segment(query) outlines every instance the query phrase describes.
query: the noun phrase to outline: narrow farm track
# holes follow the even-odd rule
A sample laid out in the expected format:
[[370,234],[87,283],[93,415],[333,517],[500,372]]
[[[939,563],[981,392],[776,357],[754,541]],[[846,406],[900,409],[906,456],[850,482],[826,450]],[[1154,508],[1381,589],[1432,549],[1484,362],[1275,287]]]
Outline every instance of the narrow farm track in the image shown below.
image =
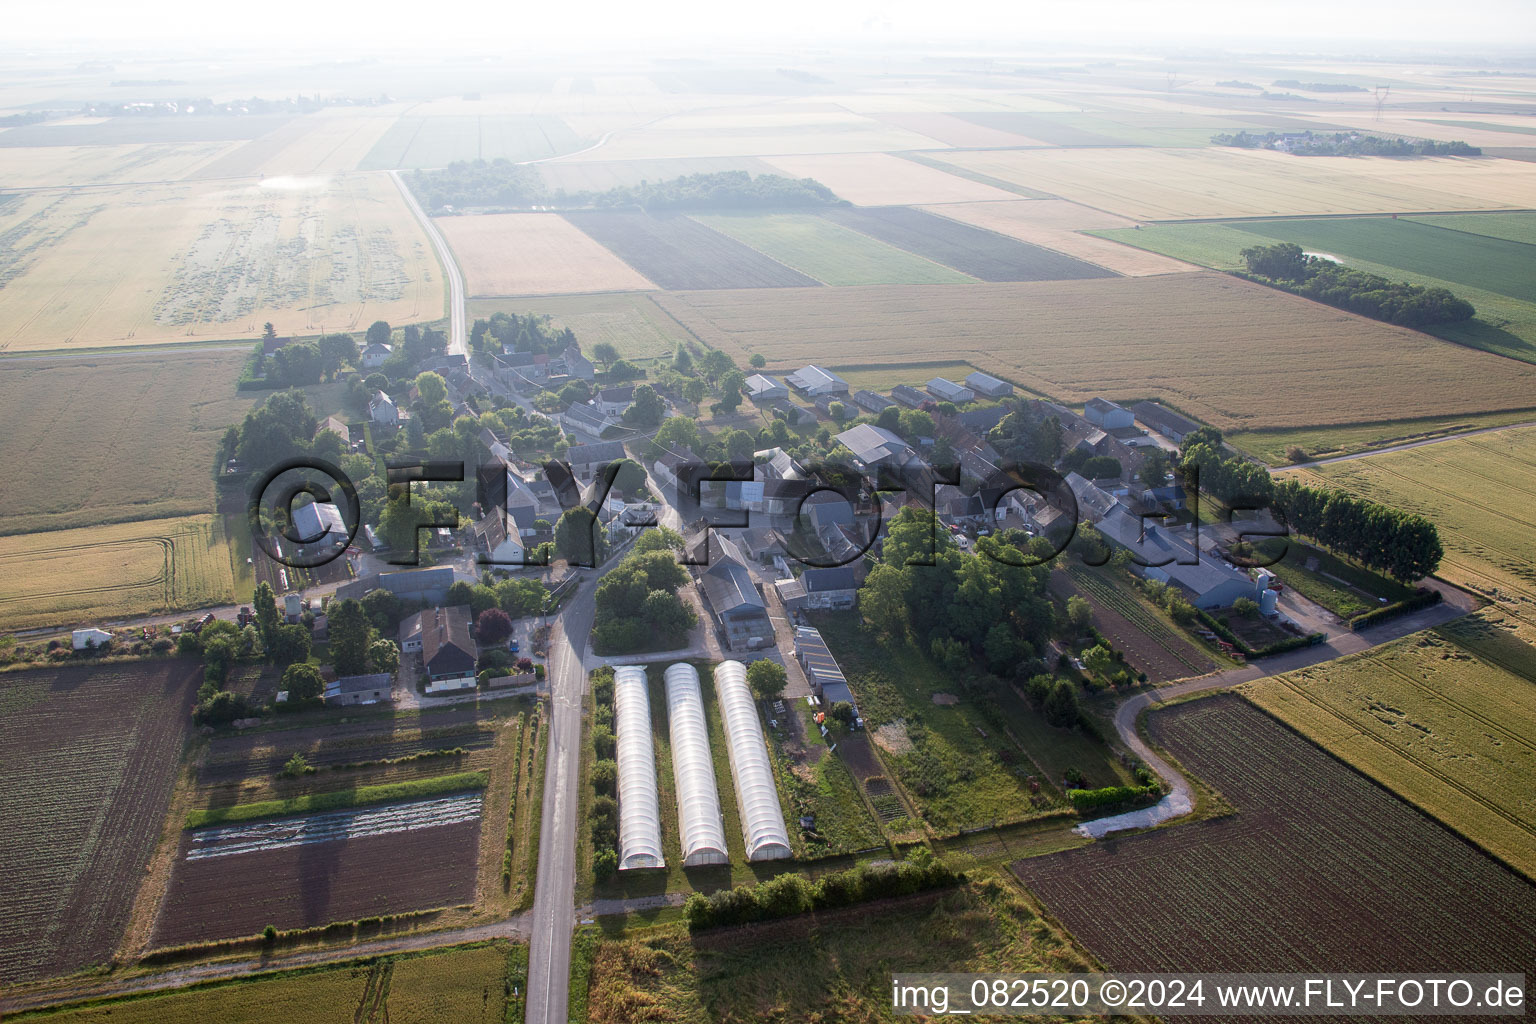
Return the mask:
[[445,238],[411,193],[399,171],[389,171],[390,175],[400,193],[432,243],[449,286],[449,313],[450,329],[448,343],[448,353],[468,355],[467,342],[465,287],[463,275]]
[[1378,456],[1496,432],[1523,428],[1536,427],[1536,420],[1498,426],[1481,428],[1459,432],[1422,440],[1402,443],[1355,453],[1337,456],[1279,467],[1284,470],[1305,469]]

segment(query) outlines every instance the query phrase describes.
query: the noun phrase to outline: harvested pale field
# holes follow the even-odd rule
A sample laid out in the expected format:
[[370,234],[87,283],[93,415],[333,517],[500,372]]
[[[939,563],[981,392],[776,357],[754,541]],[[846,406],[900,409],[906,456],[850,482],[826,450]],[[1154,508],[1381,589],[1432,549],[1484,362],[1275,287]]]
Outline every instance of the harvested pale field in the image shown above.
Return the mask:
[[470,316],[487,317],[497,311],[524,314],[548,314],[557,325],[571,328],[586,349],[600,342],[612,343],[625,359],[642,359],[673,355],[679,345],[694,342],[690,335],[670,316],[657,307],[647,295],[633,292],[583,295],[541,296],[535,300],[477,299],[470,302]]
[[365,170],[443,167],[454,161],[508,159],[514,161],[541,159],[581,149],[590,141],[578,137],[561,118],[542,114],[511,114],[419,115],[412,113],[400,117],[378,140],[357,166]]
[[59,186],[172,181],[193,176],[204,166],[247,144],[239,141],[209,141],[201,142],[149,144],[60,146],[13,148],[4,150],[4,185],[10,188],[50,188]]
[[719,232],[731,236],[770,257],[825,284],[836,286],[877,284],[970,283],[976,279],[934,261],[877,240],[865,234],[810,213],[755,213],[741,214],[694,215],[694,219]]
[[842,198],[862,206],[904,205],[1017,199],[1015,194],[885,153],[863,153],[824,156],[772,157],[766,161],[786,175],[796,178],[809,177],[821,182]]
[[973,364],[1065,402],[1079,404],[1096,395],[1114,399],[1158,398],[1224,429],[1336,424],[1527,407],[1536,388],[1536,368],[1362,318],[1225,275],[1203,272],[1138,278],[972,285],[880,287],[757,293],[751,291],[660,293],[654,299],[706,342],[728,350],[741,362],[760,351],[779,372],[814,361],[835,365],[932,361],[938,354]]
[[355,169],[392,126],[403,106],[391,106],[365,109],[332,109],[293,119],[280,128],[253,140],[201,168],[192,177],[201,178],[251,176],[308,176],[347,172]]
[[1131,227],[1131,222],[1120,217],[1063,200],[1021,200],[1012,202],[951,204],[923,207],[930,212],[1072,256],[1129,276],[1141,276],[1192,271],[1198,267],[1160,255],[1082,233],[1086,230]]
[[453,248],[471,295],[480,296],[555,294],[655,289],[655,285],[560,215],[551,213],[530,213],[443,217],[436,222]]
[[278,178],[238,183],[201,182],[34,195],[0,209],[0,234],[11,243],[0,262],[0,350],[19,351],[151,344],[202,339],[255,338],[268,320],[283,334],[362,329],[379,318],[396,324],[439,319],[444,314],[441,275],[429,243],[388,175],[348,175],[325,178]]
[[1067,112],[1079,109],[1042,96],[1002,92],[994,88],[959,88],[939,90],[923,85],[915,85],[907,89],[892,89],[834,96],[827,99],[857,113],[874,115],[915,111],[945,112],[993,110],[1045,111]]
[[233,384],[249,351],[244,346],[185,351],[0,359],[0,439],[0,533],[24,533],[129,520],[166,518],[208,512],[214,505],[212,465],[222,433],[251,409],[253,397],[236,393]]
[[231,562],[220,517],[210,515],[167,520],[153,520],[96,527],[0,537],[0,577],[7,581],[0,595],[0,629],[78,625],[112,618],[225,604],[234,600]]
[[1461,635],[1502,634],[1502,640],[1518,642],[1503,615],[1489,611],[1337,661],[1247,683],[1238,691],[1361,771],[1528,876],[1536,878],[1536,790],[1527,783],[1536,773],[1536,681],[1482,658],[1460,645]]
[[903,113],[885,113],[876,115],[880,121],[903,129],[920,133],[946,146],[970,148],[1010,148],[1047,145],[1046,143],[1017,133],[984,126],[949,113],[931,112],[907,112]]
[[934,148],[933,139],[843,110],[789,110],[781,112],[746,113],[723,111],[678,114],[613,134],[603,146],[564,158],[562,162],[701,157],[880,152]]
[[1511,429],[1297,471],[1307,482],[1345,490],[1427,517],[1436,524],[1445,553],[1438,574],[1495,600],[1501,607],[1527,622],[1536,623],[1536,561],[1531,538],[1536,535],[1536,427]]
[[1484,158],[1425,158],[1421,159],[1300,157],[1278,152],[1211,147],[1186,149],[1066,149],[932,153],[948,163],[1139,220],[1354,213],[1425,212],[1536,207],[1536,166],[1519,161]]

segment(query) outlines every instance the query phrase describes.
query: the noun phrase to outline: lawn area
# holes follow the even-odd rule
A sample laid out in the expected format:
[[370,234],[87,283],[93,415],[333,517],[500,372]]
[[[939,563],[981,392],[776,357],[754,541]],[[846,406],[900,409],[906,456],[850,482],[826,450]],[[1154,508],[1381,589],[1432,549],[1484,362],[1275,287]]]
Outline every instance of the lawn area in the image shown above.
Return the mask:
[[1285,585],[1344,619],[1408,598],[1414,594],[1415,590],[1293,537],[1289,538],[1269,538],[1255,544],[1259,557],[1265,559],[1280,558],[1268,567]]
[[635,930],[601,941],[594,956],[587,1020],[599,1024],[639,1021],[749,1021],[762,1022],[869,1021],[891,1019],[890,975],[894,971],[1083,971],[1094,963],[1066,932],[1043,916],[1040,906],[1013,884],[987,872],[957,889],[827,913],[809,914],[767,924],[689,934],[685,926],[674,924]]
[[915,363],[887,366],[864,364],[849,367],[829,365],[829,368],[848,381],[853,391],[865,389],[888,395],[891,388],[899,384],[906,384],[922,390],[927,381],[937,376],[960,382],[977,368],[966,362],[946,360],[927,363]]
[[1488,610],[1338,661],[1242,685],[1241,694],[1529,877],[1536,877],[1536,794],[1527,783],[1536,773],[1536,652],[1521,635],[1522,626],[1495,610]]
[[802,699],[785,701],[790,714],[797,718],[804,743],[789,742],[787,722],[777,730],[768,730],[769,744],[773,751],[777,784],[784,798],[783,808],[786,824],[792,834],[799,831],[797,822],[803,815],[815,818],[815,835],[801,833],[807,856],[816,857],[885,847],[886,837],[862,797],[859,782],[841,756],[827,747],[814,720],[815,711]]
[[526,299],[489,298],[469,300],[470,318],[488,318],[493,312],[548,314],[556,325],[570,328],[584,351],[590,353],[594,345],[604,342],[613,344],[623,358],[634,360],[673,355],[680,343],[697,343],[685,329],[653,303],[647,295],[633,292],[610,292],[592,294],[549,296]]
[[[872,739],[882,748],[884,758],[929,826],[937,833],[950,834],[963,829],[1020,821],[1059,811],[1064,804],[1057,785],[1068,767],[1078,767],[1097,785],[1110,785],[1124,777],[1110,751],[1081,733],[1049,727],[1006,683],[999,682],[985,700],[966,697],[967,680],[953,678],[916,647],[890,645],[865,628],[854,614],[825,614],[816,621],[854,691]],[[936,704],[935,694],[957,697],[955,704]],[[1033,793],[1026,780],[1040,777],[1041,792]]]
[[695,215],[693,219],[734,238],[772,258],[828,285],[975,283],[975,278],[875,239],[814,214],[779,213]]
[[1181,260],[1217,269],[1236,269],[1244,266],[1240,254],[1241,249],[1263,243],[1235,227],[1219,223],[1171,223],[1143,225],[1139,227],[1092,230],[1086,233]]
[[393,1024],[433,1024],[444,1021],[467,1024],[493,1024],[522,1019],[521,993],[526,987],[527,947],[499,940],[479,944],[355,961],[322,967],[273,972],[161,994],[102,1001],[57,1011],[41,1011],[8,1019],[67,1023],[109,1021],[115,1024],[269,1024],[273,1021],[389,1020]]

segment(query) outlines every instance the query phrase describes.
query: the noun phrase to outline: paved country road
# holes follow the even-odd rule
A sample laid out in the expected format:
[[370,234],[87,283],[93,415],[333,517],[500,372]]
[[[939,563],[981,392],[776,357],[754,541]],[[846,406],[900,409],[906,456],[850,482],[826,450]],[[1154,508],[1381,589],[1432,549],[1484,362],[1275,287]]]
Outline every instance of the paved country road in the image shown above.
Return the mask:
[[422,208],[405,183],[399,170],[389,172],[401,194],[432,242],[450,289],[449,300],[450,328],[447,352],[467,355],[466,302],[464,281],[448,243],[435,224]]

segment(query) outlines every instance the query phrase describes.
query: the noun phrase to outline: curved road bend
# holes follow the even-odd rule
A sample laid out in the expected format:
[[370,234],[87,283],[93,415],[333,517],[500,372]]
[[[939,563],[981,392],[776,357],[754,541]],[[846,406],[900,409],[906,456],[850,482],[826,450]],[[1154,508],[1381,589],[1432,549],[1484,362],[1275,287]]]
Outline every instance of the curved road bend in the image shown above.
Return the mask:
[[464,281],[448,243],[435,224],[422,208],[407,186],[398,170],[389,171],[396,186],[433,244],[449,287],[449,312],[450,326],[448,348],[449,354],[463,354],[467,357],[466,299]]
[[1269,675],[1278,674],[1349,655],[1458,618],[1474,608],[1477,602],[1470,595],[1432,579],[1429,584],[1443,593],[1443,602],[1362,632],[1343,632],[1314,647],[1303,648],[1250,664],[1181,681],[1134,695],[1117,707],[1114,722],[1121,740],[1171,787],[1169,793],[1151,807],[1084,822],[1073,831],[1097,839],[1114,831],[1152,827],[1193,812],[1193,796],[1188,780],[1151,749],[1136,731],[1137,720],[1147,707],[1198,692],[1227,688]]

